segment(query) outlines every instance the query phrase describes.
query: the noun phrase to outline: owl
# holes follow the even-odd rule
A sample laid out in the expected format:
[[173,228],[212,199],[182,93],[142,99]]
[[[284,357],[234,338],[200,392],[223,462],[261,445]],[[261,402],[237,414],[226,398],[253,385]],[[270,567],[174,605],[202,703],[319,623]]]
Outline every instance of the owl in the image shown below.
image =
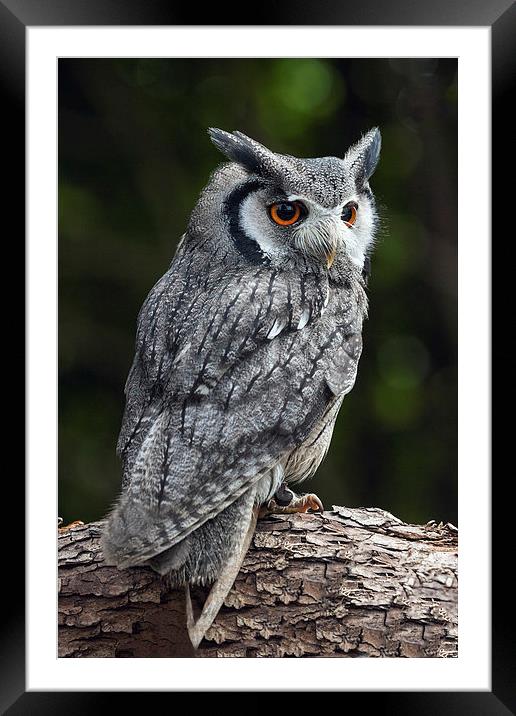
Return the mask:
[[[323,510],[315,494],[297,495],[290,487],[312,476],[326,455],[342,400],[354,385],[362,347],[361,330],[367,312],[366,277],[378,218],[369,181],[380,157],[380,131],[374,127],[341,157],[301,158],[276,153],[242,133],[209,129],[211,140],[228,160],[215,170],[201,194],[168,271],[154,286],[139,312],[134,360],[126,382],[126,405],[117,450],[123,461],[122,492],[108,517],[102,539],[105,560],[121,569],[147,564],[177,586],[185,585],[188,629],[193,646],[197,647],[215,618],[236,577],[251,540],[259,514]],[[188,585],[213,585],[198,620],[194,618]]]

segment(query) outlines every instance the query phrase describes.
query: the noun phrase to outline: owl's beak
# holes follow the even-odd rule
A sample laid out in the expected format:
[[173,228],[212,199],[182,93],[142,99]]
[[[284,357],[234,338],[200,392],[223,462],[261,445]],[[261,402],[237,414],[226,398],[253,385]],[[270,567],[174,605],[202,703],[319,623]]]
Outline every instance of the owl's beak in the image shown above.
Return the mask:
[[295,233],[297,247],[302,251],[312,256],[326,265],[328,271],[333,264],[337,254],[340,239],[338,231],[339,227],[332,216],[328,217],[325,216],[321,219],[309,222],[304,222]]

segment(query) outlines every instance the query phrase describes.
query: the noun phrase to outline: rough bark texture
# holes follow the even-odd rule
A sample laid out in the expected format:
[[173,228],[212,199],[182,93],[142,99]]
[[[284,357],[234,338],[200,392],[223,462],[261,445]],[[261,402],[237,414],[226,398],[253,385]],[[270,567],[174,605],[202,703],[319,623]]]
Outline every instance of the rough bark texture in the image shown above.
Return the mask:
[[[74,528],[59,536],[59,657],[159,657],[182,656],[213,657],[321,657],[457,657],[457,529],[451,525],[410,526],[378,508],[349,509],[336,506],[332,512],[276,517],[261,520],[237,581],[217,619],[195,655],[189,644],[184,625],[184,592],[168,590],[166,582],[147,567],[121,571],[103,564],[99,541],[102,522]],[[197,590],[193,593],[199,607],[208,590]]]

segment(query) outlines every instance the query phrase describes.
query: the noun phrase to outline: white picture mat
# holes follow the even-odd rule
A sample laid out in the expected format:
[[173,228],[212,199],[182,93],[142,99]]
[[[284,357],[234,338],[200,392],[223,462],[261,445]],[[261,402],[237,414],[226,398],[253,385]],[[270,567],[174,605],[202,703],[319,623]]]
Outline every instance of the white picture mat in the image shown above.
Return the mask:
[[[282,689],[289,683],[295,691],[321,689],[364,690],[490,690],[490,388],[490,28],[271,27],[95,27],[27,28],[27,136],[28,325],[27,618],[27,690],[237,690]],[[458,317],[459,396],[459,657],[455,659],[237,659],[57,659],[57,618],[56,567],[57,434],[57,57],[220,57],[459,57],[458,185],[459,235]]]

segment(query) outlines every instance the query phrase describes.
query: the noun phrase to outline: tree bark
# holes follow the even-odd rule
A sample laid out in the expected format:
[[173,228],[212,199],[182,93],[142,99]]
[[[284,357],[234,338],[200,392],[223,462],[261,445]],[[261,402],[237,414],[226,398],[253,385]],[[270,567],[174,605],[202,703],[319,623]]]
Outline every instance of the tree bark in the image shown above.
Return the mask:
[[[171,657],[176,656],[233,657],[457,657],[457,529],[449,524],[408,525],[384,511],[371,508],[350,509],[336,506],[331,512],[271,517],[260,521],[242,569],[222,609],[196,653],[190,646],[185,627],[184,592],[169,590],[167,583],[149,568],[135,568],[122,571],[104,565],[99,542],[102,522],[71,529],[59,535],[59,657]],[[193,591],[194,605],[200,606],[209,589]]]

